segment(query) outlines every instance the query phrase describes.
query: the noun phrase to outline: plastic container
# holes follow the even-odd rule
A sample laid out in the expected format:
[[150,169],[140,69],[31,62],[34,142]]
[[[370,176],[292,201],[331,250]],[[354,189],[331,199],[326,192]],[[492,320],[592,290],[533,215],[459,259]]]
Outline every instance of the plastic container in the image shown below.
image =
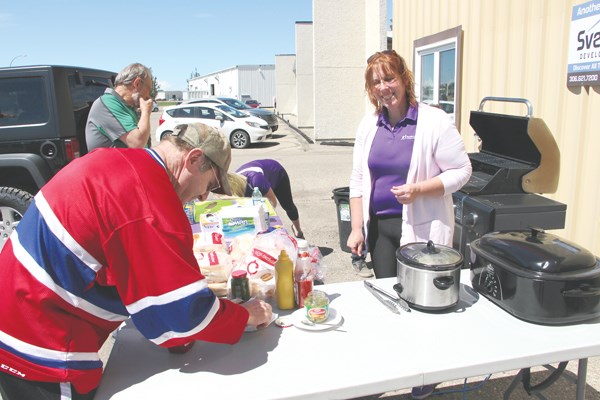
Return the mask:
[[350,207],[349,204],[349,187],[341,187],[333,190],[333,194],[332,198],[335,202],[337,211],[337,219],[339,235],[339,241],[341,250],[345,252],[351,253],[351,249],[347,245],[347,241],[351,231]]
[[280,310],[286,310],[295,308],[294,283],[294,265],[285,250],[281,250],[280,254],[276,263],[275,262],[276,278],[276,293],[277,305]]
[[194,206],[195,202],[193,201],[189,201],[184,204],[184,210],[188,219],[189,223],[192,224],[196,223],[194,216]]

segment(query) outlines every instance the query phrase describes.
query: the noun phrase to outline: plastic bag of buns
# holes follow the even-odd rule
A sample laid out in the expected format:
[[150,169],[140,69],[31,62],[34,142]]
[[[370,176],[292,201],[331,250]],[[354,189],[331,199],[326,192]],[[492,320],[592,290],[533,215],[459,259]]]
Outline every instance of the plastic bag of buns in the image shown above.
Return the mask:
[[194,243],[193,250],[201,272],[207,280],[209,286],[217,296],[227,296],[227,282],[232,269],[231,256],[227,253],[227,248],[222,240],[222,235],[212,232],[201,232],[194,234]]
[[256,235],[245,257],[237,262],[232,270],[245,270],[249,279],[250,293],[252,297],[268,301],[272,300],[275,295],[276,281],[275,270],[274,266],[281,251],[285,250],[294,264],[297,256],[297,243],[295,239],[289,235],[285,229],[278,228]]

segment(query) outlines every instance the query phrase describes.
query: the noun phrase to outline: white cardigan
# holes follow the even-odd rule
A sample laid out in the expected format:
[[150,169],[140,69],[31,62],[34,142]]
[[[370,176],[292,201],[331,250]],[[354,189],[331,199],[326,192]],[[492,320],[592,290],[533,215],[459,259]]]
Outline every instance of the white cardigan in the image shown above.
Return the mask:
[[[430,240],[437,244],[452,246],[454,219],[452,193],[460,189],[470,179],[472,168],[462,138],[449,117],[443,110],[420,103],[418,109],[418,117],[413,151],[407,178],[407,184],[422,181],[438,176],[444,184],[444,196],[418,196],[411,204],[403,205],[401,245],[413,242],[426,242]],[[363,225],[367,235],[371,193],[371,177],[368,165],[368,159],[376,131],[378,115],[371,114],[364,117],[358,127],[353,154],[353,167],[350,180],[349,198],[362,197]]]

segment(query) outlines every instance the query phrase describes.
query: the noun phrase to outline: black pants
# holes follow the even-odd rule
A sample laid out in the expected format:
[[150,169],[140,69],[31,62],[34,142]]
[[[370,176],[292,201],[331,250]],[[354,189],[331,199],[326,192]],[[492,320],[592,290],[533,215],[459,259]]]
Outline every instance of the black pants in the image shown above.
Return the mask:
[[397,276],[397,268],[396,251],[400,246],[400,240],[402,232],[402,216],[377,217],[371,214],[368,230],[368,237],[369,251],[371,258],[374,273],[376,278],[385,278]]
[[299,213],[297,208],[293,201],[290,179],[286,172],[277,184],[277,186],[272,188],[275,195],[282,208],[285,210],[288,217],[291,221],[299,220]]
[[96,389],[86,394],[78,394],[70,383],[42,382],[24,380],[0,371],[0,393],[3,400],[92,400],[95,394]]

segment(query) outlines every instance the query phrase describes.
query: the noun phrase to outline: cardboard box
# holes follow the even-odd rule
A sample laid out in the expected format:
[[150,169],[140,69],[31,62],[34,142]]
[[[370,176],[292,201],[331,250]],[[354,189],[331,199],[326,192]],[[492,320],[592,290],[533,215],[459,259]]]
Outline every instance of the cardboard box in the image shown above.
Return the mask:
[[[194,203],[193,218],[198,228],[206,231],[223,233],[221,223],[220,212],[225,208],[233,206],[246,207],[252,207],[252,199],[243,197],[230,197],[226,198],[220,198],[208,200],[201,202],[198,201]],[[283,223],[281,219],[276,213],[271,203],[267,198],[263,198],[263,204],[266,208],[269,214],[269,227],[282,227]]]
[[219,210],[220,227],[224,238],[228,241],[240,235],[249,233],[254,235],[268,229],[268,225],[266,221],[266,213],[263,205],[245,205],[235,204],[237,205],[225,206]]

